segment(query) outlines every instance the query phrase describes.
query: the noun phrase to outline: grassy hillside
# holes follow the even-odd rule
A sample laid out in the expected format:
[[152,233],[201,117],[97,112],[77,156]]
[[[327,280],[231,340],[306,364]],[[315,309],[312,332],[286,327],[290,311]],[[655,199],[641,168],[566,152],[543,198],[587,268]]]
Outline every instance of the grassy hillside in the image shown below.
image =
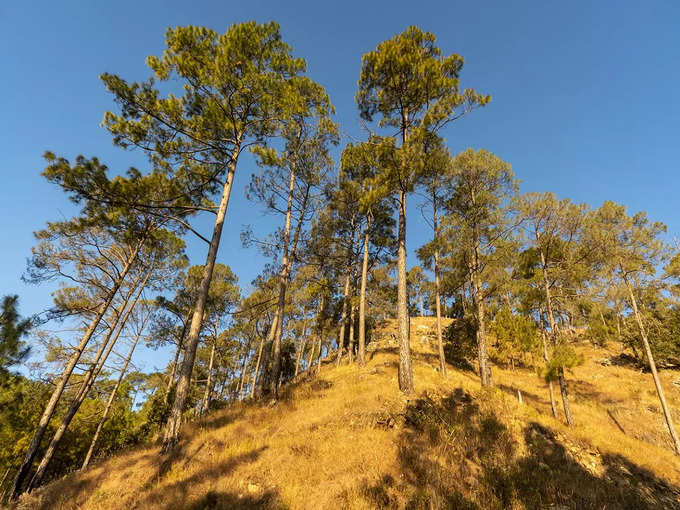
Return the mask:
[[[180,450],[171,458],[161,458],[155,445],[130,451],[56,482],[20,501],[20,508],[164,509],[253,508],[323,509],[422,508],[498,509],[503,508],[680,508],[680,464],[671,452],[650,375],[615,362],[620,358],[616,349],[583,348],[587,363],[570,375],[576,426],[569,429],[551,415],[546,385],[531,370],[494,368],[495,389],[482,390],[475,373],[451,369],[445,381],[436,370],[437,360],[430,342],[432,321],[423,317],[412,321],[416,394],[408,400],[398,392],[396,346],[389,344],[388,323],[382,341],[373,346],[367,367],[324,365],[319,376],[290,385],[278,405],[236,405],[186,427]],[[670,404],[679,424],[680,390],[672,383],[680,374],[665,371],[662,375]],[[517,390],[522,392],[523,404],[518,403]]]

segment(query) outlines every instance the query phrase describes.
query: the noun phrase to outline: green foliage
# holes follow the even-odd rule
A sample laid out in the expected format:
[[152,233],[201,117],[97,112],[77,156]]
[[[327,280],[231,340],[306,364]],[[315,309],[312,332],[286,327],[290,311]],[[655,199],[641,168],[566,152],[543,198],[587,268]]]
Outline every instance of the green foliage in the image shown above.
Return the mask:
[[[40,415],[43,406],[49,397],[50,387],[42,382],[29,379],[20,375],[10,376],[0,388],[0,446],[0,470],[4,471],[9,468],[15,469],[31,439],[34,425]],[[0,492],[8,486],[7,485],[0,487]]]
[[425,315],[425,307],[429,294],[429,282],[421,266],[413,266],[407,273],[408,301],[410,315]]
[[530,318],[523,315],[513,313],[511,309],[507,306],[503,306],[490,324],[490,330],[495,340],[494,344],[496,357],[503,362],[513,361],[521,359],[524,355],[537,353],[540,348],[540,339],[536,323]]
[[518,183],[515,179],[510,164],[484,149],[477,150],[467,149],[455,157],[452,164],[455,178],[455,189],[445,202],[446,214],[442,219],[442,243],[444,258],[442,264],[454,277],[454,284],[460,287],[471,280],[480,281],[478,299],[485,299],[498,291],[497,272],[506,265],[507,252],[515,248],[510,238],[512,234],[511,202],[517,191]]
[[587,337],[597,345],[604,346],[611,340],[617,338],[618,334],[616,326],[616,319],[609,310],[602,310],[596,303],[589,312],[587,318]]
[[149,436],[160,430],[166,424],[171,408],[171,403],[174,401],[175,387],[174,383],[171,387],[169,394],[166,393],[165,388],[159,386],[143,404],[140,412],[141,422],[141,429],[144,436]]
[[588,338],[597,345],[605,346],[609,339],[616,338],[617,332],[616,328],[611,324],[603,324],[599,317],[590,317],[590,320],[588,324]]
[[473,368],[472,362],[477,356],[477,342],[476,338],[477,326],[477,320],[473,314],[468,313],[455,320],[448,326],[443,331],[444,348],[446,361],[459,368],[470,370]]
[[397,191],[410,192],[425,169],[425,153],[433,135],[447,123],[490,101],[490,96],[481,95],[470,89],[460,90],[459,74],[463,66],[463,57],[453,54],[445,57],[435,43],[435,36],[412,25],[407,30],[379,44],[375,51],[364,54],[356,99],[362,118],[371,122],[376,115],[380,115],[378,127],[395,127],[400,130],[401,144],[398,148],[393,137],[375,137],[372,141],[382,169],[373,183],[374,193],[386,195]]
[[577,352],[572,345],[562,342],[556,345],[546,366],[542,372],[542,375],[546,381],[554,381],[558,380],[559,372],[560,368],[568,370],[574,367],[582,365],[584,363],[584,359],[583,355]]
[[4,296],[0,305],[0,386],[5,384],[10,375],[10,368],[22,362],[28,355],[30,349],[22,339],[29,331],[32,326],[31,319],[21,319],[17,310],[18,300],[18,296]]
[[[147,57],[147,64],[154,75],[145,82],[129,83],[117,76],[105,73],[100,77],[120,105],[120,114],[106,112],[104,124],[114,136],[114,143],[124,147],[139,147],[147,151],[158,171],[169,176],[190,194],[198,194],[193,204],[200,203],[220,188],[219,176],[234,167],[242,149],[250,145],[260,145],[279,131],[283,120],[309,109],[308,99],[319,87],[301,74],[305,71],[305,60],[291,56],[291,47],[281,40],[280,26],[274,22],[260,24],[251,21],[232,25],[223,35],[204,27],[190,26],[170,28],[166,33],[166,49],[162,56]],[[156,81],[180,80],[185,94],[164,96],[156,85]]]
[[[680,306],[663,302],[659,303],[640,311],[655,362],[662,366],[680,366]],[[642,348],[642,342],[639,328],[632,314],[623,319],[621,340],[626,347],[631,350],[641,366],[647,365]]]

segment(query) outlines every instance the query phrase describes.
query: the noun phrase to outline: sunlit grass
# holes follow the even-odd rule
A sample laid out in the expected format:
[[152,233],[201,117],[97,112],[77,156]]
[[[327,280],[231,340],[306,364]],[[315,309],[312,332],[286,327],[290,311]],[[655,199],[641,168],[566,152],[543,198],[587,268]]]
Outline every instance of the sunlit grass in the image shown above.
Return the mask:
[[[583,348],[587,362],[569,375],[576,426],[569,428],[551,416],[546,384],[531,370],[494,367],[495,389],[482,389],[474,373],[450,369],[445,381],[438,372],[434,346],[427,343],[427,329],[434,321],[426,318],[411,321],[416,393],[407,399],[397,389],[396,349],[389,344],[369,355],[367,367],[324,365],[320,375],[287,387],[278,405],[238,404],[185,427],[180,451],[171,458],[160,457],[156,446],[132,450],[56,482],[21,501],[21,507],[114,509],[149,508],[354,508],[532,508],[574,501],[597,508],[616,508],[626,505],[666,508],[678,503],[674,487],[680,485],[678,462],[669,447],[650,376],[630,367],[600,365],[599,360],[616,355],[616,349]],[[671,407],[677,410],[680,400],[671,371],[661,374]],[[523,393],[523,406],[517,401],[517,388]]]

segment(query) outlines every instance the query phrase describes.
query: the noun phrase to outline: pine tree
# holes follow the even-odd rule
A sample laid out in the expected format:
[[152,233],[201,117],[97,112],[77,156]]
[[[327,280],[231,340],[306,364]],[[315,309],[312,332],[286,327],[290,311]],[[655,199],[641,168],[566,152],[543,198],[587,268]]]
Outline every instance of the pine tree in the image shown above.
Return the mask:
[[517,185],[510,165],[488,151],[468,149],[455,157],[453,163],[455,178],[454,192],[446,203],[445,232],[449,260],[453,261],[458,267],[456,271],[460,276],[465,275],[460,285],[469,284],[474,309],[480,377],[484,386],[492,385],[486,330],[486,301],[489,293],[491,277],[495,266],[503,262],[501,246],[512,233],[514,225],[509,215],[511,202],[517,190]]
[[629,301],[639,332],[644,352],[647,359],[666,423],[676,454],[680,455],[680,443],[658,374],[654,356],[651,349],[648,334],[638,304],[636,294],[646,281],[654,278],[657,266],[668,259],[668,248],[659,237],[666,230],[666,226],[659,222],[650,222],[646,214],[641,212],[629,217],[623,206],[607,201],[593,214],[591,227],[588,231],[590,246],[599,250],[602,255],[601,261],[611,272],[615,279],[622,283],[626,289]]
[[374,192],[384,195],[397,194],[398,224],[398,259],[397,266],[398,282],[397,312],[400,338],[399,388],[405,393],[413,392],[413,379],[410,353],[406,279],[406,197],[412,191],[423,171],[424,145],[427,139],[449,122],[490,101],[490,97],[481,95],[470,89],[460,92],[459,74],[463,66],[463,58],[455,54],[445,57],[435,43],[435,36],[412,25],[407,30],[380,44],[375,50],[364,55],[356,100],[363,118],[369,122],[379,115],[378,127],[397,128],[399,141],[392,137],[376,139],[382,162],[381,172],[374,181]]

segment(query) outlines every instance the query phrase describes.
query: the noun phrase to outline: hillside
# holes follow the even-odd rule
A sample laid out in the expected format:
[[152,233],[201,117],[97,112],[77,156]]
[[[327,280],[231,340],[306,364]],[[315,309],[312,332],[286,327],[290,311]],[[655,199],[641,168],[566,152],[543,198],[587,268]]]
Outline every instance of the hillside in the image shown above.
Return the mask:
[[[446,381],[437,373],[430,317],[411,321],[416,394],[408,400],[398,392],[396,346],[390,344],[389,323],[370,351],[365,369],[326,362],[318,376],[289,385],[278,405],[254,404],[233,405],[185,428],[180,450],[171,458],[161,458],[155,445],[129,451],[51,484],[20,501],[19,508],[163,509],[254,508],[281,508],[304,509],[337,508],[363,509],[374,508],[680,508],[680,468],[667,439],[650,375],[616,362],[620,354],[614,345],[607,349],[583,347],[586,363],[569,375],[576,427],[568,428],[551,416],[546,384],[530,370],[494,368],[495,389],[483,391],[474,373],[450,368]],[[680,375],[669,371],[661,373],[669,402],[679,423],[680,391],[673,382]],[[523,404],[518,403],[517,390],[522,392]]]

